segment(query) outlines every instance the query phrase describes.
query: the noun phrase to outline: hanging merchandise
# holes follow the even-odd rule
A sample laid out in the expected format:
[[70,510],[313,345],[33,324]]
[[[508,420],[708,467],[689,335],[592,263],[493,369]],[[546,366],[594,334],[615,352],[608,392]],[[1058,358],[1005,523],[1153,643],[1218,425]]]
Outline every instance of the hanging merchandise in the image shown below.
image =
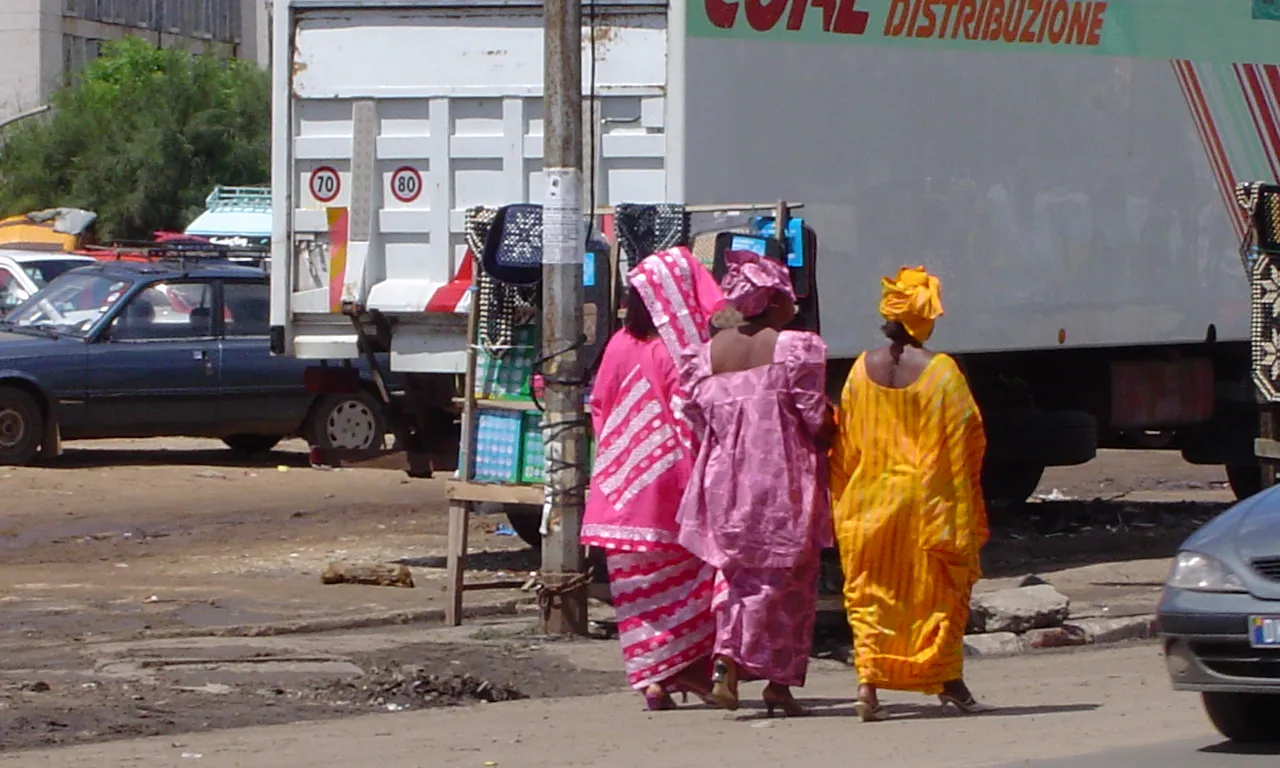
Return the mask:
[[[785,245],[774,236],[773,218],[752,220],[761,231],[754,234],[744,234],[733,232],[722,232],[717,235],[713,273],[719,281],[727,270],[723,253],[732,250],[746,250],[788,265],[788,270],[796,296],[796,317],[787,327],[792,330],[819,331],[819,311],[816,278],[817,237],[813,229],[804,225],[800,219],[792,219],[798,226],[788,226],[788,238]],[[801,255],[796,259],[794,249],[798,242]]]
[[592,239],[586,250],[583,268],[583,286],[584,292],[583,315],[584,344],[579,358],[587,368],[588,374],[593,373],[612,329],[611,304],[611,286],[608,278],[609,274],[611,249],[608,243],[599,239]]
[[534,204],[515,204],[499,208],[487,235],[482,263],[485,271],[502,283],[524,286],[534,285],[540,281],[542,269],[542,206]]
[[614,232],[625,258],[619,269],[624,274],[649,255],[674,247],[687,244],[689,235],[689,218],[684,206],[679,204],[646,204],[624,203],[614,207]]
[[[799,217],[788,219],[786,231],[787,254],[786,261],[797,298],[797,317],[790,326],[792,329],[818,332],[819,324],[816,271],[818,244],[816,232]],[[775,219],[771,217],[754,217],[751,223],[762,236],[776,237]]]
[[477,206],[467,210],[464,224],[466,245],[477,265],[478,342],[491,357],[501,358],[512,344],[512,330],[518,314],[525,314],[538,305],[538,286],[518,286],[501,283],[485,270],[482,261],[489,230],[499,210],[493,207]]
[[528,401],[532,399],[532,378],[540,352],[540,336],[538,326],[532,324],[519,326],[513,329],[510,345],[502,349],[503,355],[496,354],[499,350],[490,351],[482,346],[476,353],[477,366],[474,383],[474,393],[477,398],[485,400]]

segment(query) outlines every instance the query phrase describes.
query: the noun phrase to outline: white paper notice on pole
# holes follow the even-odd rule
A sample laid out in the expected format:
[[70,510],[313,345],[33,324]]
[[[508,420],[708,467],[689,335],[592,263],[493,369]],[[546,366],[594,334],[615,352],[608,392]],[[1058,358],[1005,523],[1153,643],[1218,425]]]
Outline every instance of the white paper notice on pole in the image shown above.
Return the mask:
[[543,262],[554,264],[582,264],[585,259],[585,246],[582,234],[582,182],[580,170],[563,168],[544,169],[546,185],[542,219],[543,233]]

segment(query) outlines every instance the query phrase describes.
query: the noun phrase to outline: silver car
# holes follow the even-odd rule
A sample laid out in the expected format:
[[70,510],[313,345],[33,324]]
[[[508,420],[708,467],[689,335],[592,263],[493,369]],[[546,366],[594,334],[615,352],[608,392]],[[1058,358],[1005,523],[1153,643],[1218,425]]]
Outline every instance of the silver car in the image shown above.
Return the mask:
[[1227,739],[1243,742],[1280,742],[1277,718],[1280,714],[1280,487],[1247,498],[1205,525],[1183,544],[1171,568],[1159,608],[1158,620],[1168,668],[1175,690],[1199,692],[1211,722]]

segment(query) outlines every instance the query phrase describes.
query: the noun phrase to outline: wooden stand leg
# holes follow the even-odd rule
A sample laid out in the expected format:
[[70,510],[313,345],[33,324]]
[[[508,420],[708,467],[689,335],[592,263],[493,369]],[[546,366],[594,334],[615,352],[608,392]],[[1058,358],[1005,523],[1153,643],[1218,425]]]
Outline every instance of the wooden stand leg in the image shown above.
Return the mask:
[[445,610],[447,624],[451,626],[460,626],[462,619],[465,562],[467,551],[470,502],[456,501],[450,505],[449,512],[447,560],[447,599]]

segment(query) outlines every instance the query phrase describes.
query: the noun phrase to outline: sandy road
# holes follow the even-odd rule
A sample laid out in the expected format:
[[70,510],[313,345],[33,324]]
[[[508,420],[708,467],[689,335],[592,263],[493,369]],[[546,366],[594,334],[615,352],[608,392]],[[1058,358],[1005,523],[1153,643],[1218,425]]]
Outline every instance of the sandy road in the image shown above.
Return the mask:
[[627,693],[356,718],[318,724],[276,726],[0,756],[0,765],[36,768],[191,765],[213,768],[272,768],[286,764],[341,768],[374,764],[387,767],[478,768],[485,765],[536,768],[609,765],[624,768],[731,766],[761,768],[798,764],[807,766],[890,765],[905,768],[943,768],[1026,765],[1058,768],[1155,766],[1146,756],[1159,756],[1161,768],[1247,768],[1274,763],[1275,756],[1237,756],[1223,750],[1192,696],[1171,693],[1156,646],[1147,644],[1116,649],[1042,655],[970,663],[967,674],[984,699],[1003,708],[998,714],[971,718],[939,717],[936,705],[912,694],[885,696],[895,718],[885,723],[861,724],[851,717],[852,676],[848,671],[817,663],[803,694],[817,707],[814,718],[770,721],[756,708],[730,713],[700,708],[653,714],[641,712],[637,696]]
[[[31,747],[88,744],[162,733],[168,744],[187,741],[190,732],[323,719],[326,725],[297,733],[346,733],[357,739],[361,713],[387,709],[362,688],[380,670],[415,664],[432,672],[512,684],[535,701],[487,705],[502,718],[475,717],[475,709],[432,715],[429,728],[451,730],[457,718],[476,720],[460,744],[499,744],[510,731],[507,716],[535,718],[553,710],[608,730],[607,719],[630,723],[635,713],[630,697],[559,701],[554,699],[617,690],[621,683],[613,644],[569,645],[569,656],[525,639],[475,644],[475,624],[447,642],[426,642],[434,631],[420,620],[442,605],[445,522],[442,480],[412,481],[396,470],[321,470],[309,469],[302,445],[288,445],[259,462],[236,462],[216,441],[166,440],[78,444],[52,466],[0,470],[0,754],[23,754]],[[1073,598],[1073,614],[1111,616],[1150,613],[1167,559],[1183,536],[1229,500],[1220,468],[1186,466],[1175,454],[1118,452],[1083,467],[1050,470],[1040,491],[1055,498],[1112,499],[1108,503],[1054,502],[1006,513],[984,555],[990,586],[1015,584],[1025,573],[1042,573]],[[477,517],[471,529],[474,576],[519,575],[537,566],[537,556],[513,537],[496,535],[502,517]],[[418,586],[412,589],[320,585],[318,573],[335,559],[410,563]],[[415,627],[268,637],[258,630],[316,623],[356,626],[369,617],[418,617]],[[825,714],[840,714],[849,672],[817,662],[813,695],[835,702]],[[1053,707],[1062,704],[1016,688],[1000,695],[1017,706]],[[396,765],[481,765],[458,751],[456,764],[409,758],[420,745],[409,745]],[[470,594],[468,604],[528,598],[520,592]],[[1087,712],[1040,709],[1021,713],[1031,723],[1051,714],[1076,717]],[[1184,707],[1188,723],[1204,723],[1186,699],[1170,699],[1169,707]],[[716,732],[723,715],[685,713]],[[983,663],[992,685],[1003,685],[1000,663]],[[507,765],[541,765],[516,749]],[[445,690],[440,705],[469,699]],[[751,744],[739,727],[729,741]],[[1069,664],[1056,673],[1071,687]],[[695,733],[689,749],[707,747]],[[772,733],[780,722],[747,733]],[[919,725],[893,723],[886,733]],[[400,715],[383,715],[384,724],[400,722]],[[159,765],[183,760],[165,754]],[[269,738],[291,738],[289,728]]]

